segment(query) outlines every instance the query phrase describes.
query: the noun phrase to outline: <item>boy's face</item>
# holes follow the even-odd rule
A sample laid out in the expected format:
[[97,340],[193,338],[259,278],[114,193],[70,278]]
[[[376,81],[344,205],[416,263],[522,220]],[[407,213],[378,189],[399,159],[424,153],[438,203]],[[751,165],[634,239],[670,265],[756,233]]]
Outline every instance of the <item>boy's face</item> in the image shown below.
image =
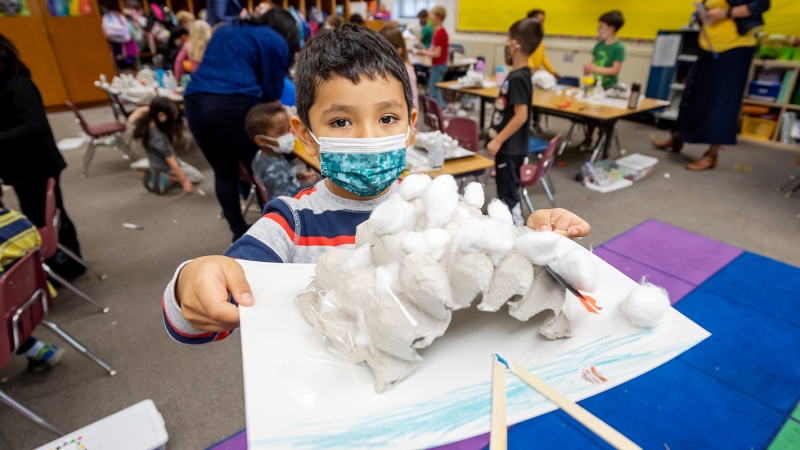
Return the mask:
[[436,14],[432,14],[430,17],[432,18],[433,24],[437,26],[441,26],[442,22],[442,19]]
[[[278,138],[286,134],[291,132],[291,123],[288,114],[284,112],[280,112],[273,115],[271,119],[271,124],[262,135],[256,135],[254,141],[262,149],[270,145],[274,145]],[[264,138],[264,135],[274,139],[269,140]]]
[[545,19],[545,15],[541,13],[534,15],[533,17],[537,20],[543,25]]
[[[418,112],[414,108],[409,116],[402,83],[393,78],[377,78],[372,80],[363,75],[357,85],[345,78],[337,77],[318,86],[315,100],[309,111],[309,119],[311,130],[317,138],[327,137],[338,138],[377,138],[403,134],[415,127]],[[308,128],[295,116],[290,119],[296,136],[301,140],[309,156],[318,156],[319,146],[311,136]]]
[[611,35],[615,31],[614,27],[612,27],[603,22],[599,22],[598,31],[598,37],[601,39],[605,39]]

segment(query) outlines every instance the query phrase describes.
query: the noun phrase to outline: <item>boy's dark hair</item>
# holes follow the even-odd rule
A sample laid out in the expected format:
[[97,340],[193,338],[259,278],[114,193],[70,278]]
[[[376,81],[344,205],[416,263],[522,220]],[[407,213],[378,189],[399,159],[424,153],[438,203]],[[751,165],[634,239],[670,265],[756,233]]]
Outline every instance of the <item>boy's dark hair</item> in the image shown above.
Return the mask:
[[423,9],[418,13],[417,18],[421,20],[423,19],[427,20],[429,16],[428,11],[425,9]]
[[344,20],[341,16],[334,14],[330,15],[329,15],[326,21],[333,29],[340,27],[344,22]]
[[379,78],[395,79],[402,84],[409,115],[413,104],[411,87],[405,63],[395,48],[383,36],[368,28],[351,24],[345,24],[334,30],[324,30],[307,43],[300,55],[296,67],[295,82],[297,94],[297,113],[304,125],[310,129],[309,111],[316,99],[316,90],[324,83],[338,77],[342,77],[356,84],[360,82],[362,76],[372,80]]
[[295,58],[295,54],[299,52],[300,48],[300,36],[297,22],[290,12],[278,6],[273,5],[273,7],[261,16],[250,19],[247,23],[258,26],[262,25],[266,25],[270,27],[285,39],[288,45],[289,53],[289,65],[291,66]]
[[543,38],[543,29],[541,23],[537,20],[532,18],[529,18],[516,21],[509,30],[509,34],[511,38],[517,41],[520,46],[522,52],[527,55],[532,54],[539,46]]
[[600,16],[599,21],[604,23],[615,28],[615,32],[618,32],[624,24],[624,18],[622,12],[618,10],[612,10]]
[[[183,123],[178,106],[172,101],[164,97],[155,97],[150,105],[148,113],[140,117],[136,121],[133,136],[141,141],[144,146],[148,146],[150,135],[150,121],[154,122],[157,129],[161,131],[167,138],[170,144],[175,144],[181,136],[182,132]],[[158,114],[164,112],[168,119],[164,122],[158,121]]]
[[364,25],[364,20],[363,18],[360,14],[356,13],[350,16],[349,22],[358,25]]
[[527,18],[534,18],[537,14],[545,15],[545,11],[541,9],[536,8],[531,10],[527,13]]
[[263,103],[255,106],[248,111],[245,120],[245,128],[248,135],[252,140],[258,135],[264,135],[270,127],[272,123],[272,118],[276,115],[282,113],[286,113],[285,109],[280,105],[273,103]]

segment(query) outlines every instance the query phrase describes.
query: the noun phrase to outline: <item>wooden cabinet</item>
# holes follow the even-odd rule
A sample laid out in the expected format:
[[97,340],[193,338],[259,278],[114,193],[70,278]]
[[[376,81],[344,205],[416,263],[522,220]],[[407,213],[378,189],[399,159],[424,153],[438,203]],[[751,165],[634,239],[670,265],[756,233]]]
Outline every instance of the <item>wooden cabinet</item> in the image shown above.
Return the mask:
[[92,10],[91,14],[83,16],[54,17],[50,15],[45,0],[28,0],[29,16],[0,18],[0,32],[10,39],[17,47],[24,62],[30,68],[33,80],[41,91],[45,107],[59,107],[65,105],[67,99],[77,104],[98,102],[107,100],[106,94],[94,87],[93,83],[101,73],[111,76],[116,74],[110,49],[101,29],[101,20],[96,0],[89,0]]

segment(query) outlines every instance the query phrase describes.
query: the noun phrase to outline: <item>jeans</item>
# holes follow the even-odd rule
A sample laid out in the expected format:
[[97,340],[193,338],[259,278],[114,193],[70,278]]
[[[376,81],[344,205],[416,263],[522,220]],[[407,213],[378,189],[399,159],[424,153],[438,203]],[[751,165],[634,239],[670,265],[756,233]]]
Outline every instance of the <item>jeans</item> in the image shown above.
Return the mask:
[[437,101],[443,110],[446,106],[441,91],[435,84],[442,81],[448,69],[448,63],[437,65],[435,65],[430,68],[428,86],[430,95]]
[[199,147],[214,170],[216,195],[233,234],[233,242],[245,234],[248,228],[241,211],[239,187],[239,163],[243,164],[247,171],[251,172],[251,164],[258,148],[245,132],[245,117],[248,111],[259,102],[257,98],[239,95],[193,94],[185,97],[185,111],[190,129]]

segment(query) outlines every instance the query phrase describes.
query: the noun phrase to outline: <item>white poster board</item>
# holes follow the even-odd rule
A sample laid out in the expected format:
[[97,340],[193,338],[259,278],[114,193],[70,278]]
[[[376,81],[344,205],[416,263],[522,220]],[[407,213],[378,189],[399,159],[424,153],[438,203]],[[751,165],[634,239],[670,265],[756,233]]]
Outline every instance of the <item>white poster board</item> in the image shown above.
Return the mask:
[[[454,312],[453,320],[446,334],[420,353],[424,360],[410,376],[383,394],[375,394],[371,369],[366,364],[352,365],[327,349],[315,329],[304,319],[294,301],[296,294],[306,288],[314,274],[314,265],[256,263],[241,261],[256,300],[255,306],[240,308],[248,444],[250,449],[396,449],[429,448],[489,432],[491,396],[491,352],[497,352],[526,368],[575,402],[605,391],[661,365],[708,337],[709,333],[672,308],[660,326],[651,330],[635,329],[619,311],[618,302],[635,286],[635,282],[592,254],[598,268],[598,288],[592,295],[603,308],[600,315],[590,314],[572,294],[568,294],[566,308],[572,323],[573,338],[550,341],[537,333],[544,314],[524,323],[509,316],[505,308],[493,314],[474,309]],[[507,419],[509,425],[552,411],[555,406],[510,373],[507,377]]]

